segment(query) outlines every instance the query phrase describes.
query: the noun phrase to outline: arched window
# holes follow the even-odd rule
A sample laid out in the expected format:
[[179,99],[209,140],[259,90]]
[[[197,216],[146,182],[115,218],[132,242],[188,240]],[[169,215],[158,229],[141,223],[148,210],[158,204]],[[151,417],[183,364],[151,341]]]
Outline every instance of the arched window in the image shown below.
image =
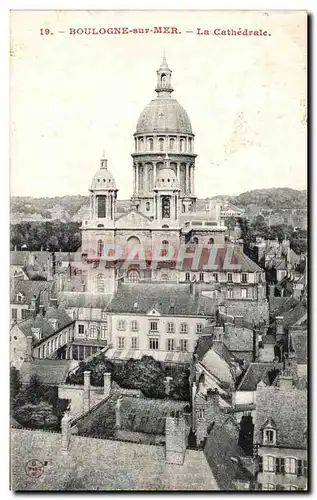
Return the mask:
[[175,145],[175,140],[176,139],[172,138],[170,140],[170,151],[174,151]]
[[164,140],[165,139],[161,138],[159,140],[159,149],[160,151],[164,151]]
[[165,195],[162,199],[162,218],[170,218],[170,197],[166,196]]
[[185,141],[182,137],[180,140],[180,152],[184,152],[185,150]]
[[161,256],[166,256],[168,251],[169,246],[169,242],[167,240],[163,240],[162,243],[162,249]]
[[192,244],[197,245],[199,244],[199,241],[197,237],[194,237],[192,240]]
[[138,282],[140,278],[139,273],[137,270],[131,270],[128,274],[128,281],[132,283],[134,283]]
[[213,245],[214,243],[214,238],[209,238],[208,243],[209,245]]
[[192,138],[189,138],[189,151],[192,152]]
[[153,140],[154,139],[150,138],[148,140],[148,150],[153,151]]
[[139,150],[142,151],[143,151],[144,147],[144,143],[143,138],[140,138],[139,141]]
[[150,211],[150,202],[146,202],[146,211]]
[[105,287],[104,279],[104,275],[102,274],[98,274],[97,277],[97,283],[96,290],[97,288],[97,293],[104,293],[104,285]]
[[161,77],[161,85],[164,87],[166,87],[167,83],[167,78],[165,74],[162,74]]
[[130,258],[137,258],[138,253],[140,248],[140,240],[136,236],[132,236],[127,239],[127,252]]
[[104,244],[102,240],[98,240],[97,247],[97,254],[99,257],[103,256],[104,250]]

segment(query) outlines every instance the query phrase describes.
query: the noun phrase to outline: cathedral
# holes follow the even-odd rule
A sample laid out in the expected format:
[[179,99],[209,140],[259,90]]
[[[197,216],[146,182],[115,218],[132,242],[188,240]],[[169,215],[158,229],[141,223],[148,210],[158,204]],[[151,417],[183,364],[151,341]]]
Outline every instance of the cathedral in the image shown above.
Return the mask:
[[[156,96],[143,110],[138,120],[134,136],[133,169],[133,189],[129,210],[124,213],[117,211],[117,185],[104,156],[100,161],[100,168],[94,175],[90,189],[90,202],[89,215],[81,224],[82,239],[81,260],[84,264],[80,273],[81,285],[80,290],[89,293],[113,296],[122,284],[155,285],[187,285],[213,300],[215,305],[224,306],[231,313],[255,317],[262,314],[266,317],[265,278],[263,270],[243,253],[243,241],[230,241],[216,204],[209,212],[198,211],[196,206],[195,185],[195,167],[194,136],[189,118],[183,107],[173,97],[172,74],[164,55],[162,62],[157,72]],[[251,316],[251,302],[256,306]]]
[[[187,243],[223,246],[225,242],[225,227],[219,221],[219,214],[215,211],[213,219],[199,216],[196,212],[195,179],[195,167],[194,136],[190,120],[184,108],[173,98],[172,75],[164,55],[161,65],[157,71],[156,96],[143,110],[138,120],[134,136],[133,169],[133,190],[130,209],[127,213],[117,215],[116,208],[118,188],[104,156],[100,161],[100,167],[93,178],[90,190],[90,200],[89,217],[82,221],[82,255],[90,263],[104,256],[105,249],[114,245],[123,249],[125,257],[131,248],[136,249],[141,246],[146,253],[145,260],[149,261],[147,252],[161,246],[168,248],[169,243],[174,248]],[[165,265],[152,269],[142,269],[138,266],[131,267],[121,279],[131,282],[166,282],[179,283],[180,277],[175,265]],[[120,274],[115,266],[104,266],[100,275],[100,267],[89,269],[86,291],[110,293],[115,291],[115,283]]]

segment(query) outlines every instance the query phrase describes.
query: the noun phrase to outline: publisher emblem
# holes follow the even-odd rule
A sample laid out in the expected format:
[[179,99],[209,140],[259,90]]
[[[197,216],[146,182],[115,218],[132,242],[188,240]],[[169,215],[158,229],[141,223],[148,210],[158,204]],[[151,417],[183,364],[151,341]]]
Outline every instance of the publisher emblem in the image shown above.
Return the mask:
[[32,460],[31,460],[26,464],[25,469],[26,473],[29,477],[38,478],[43,474],[44,470],[44,464],[40,461],[36,459]]

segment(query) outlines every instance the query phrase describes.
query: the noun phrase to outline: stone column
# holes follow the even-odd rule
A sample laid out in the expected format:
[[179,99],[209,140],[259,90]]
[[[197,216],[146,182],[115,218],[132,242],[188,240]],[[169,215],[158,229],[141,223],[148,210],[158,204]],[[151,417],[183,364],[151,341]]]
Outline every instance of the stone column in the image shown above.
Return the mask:
[[69,447],[71,436],[71,418],[68,411],[67,410],[61,421],[61,434],[62,440],[61,447],[62,451],[66,451],[70,448]]
[[195,192],[195,168],[193,164],[191,166],[191,176],[192,186],[191,191],[193,195]]
[[136,181],[135,190],[136,194],[138,194],[139,188],[139,168],[138,164],[135,165],[136,175]]
[[185,192],[188,193],[189,191],[189,163],[186,163],[186,168],[185,185]]
[[181,163],[177,162],[177,179],[179,183],[180,181],[180,164]]
[[155,187],[157,172],[157,166],[155,162],[153,165],[153,184]]
[[105,372],[104,375],[104,398],[110,396],[111,390],[111,373]]
[[84,382],[83,401],[83,411],[84,413],[90,410],[90,376],[91,372],[89,371],[85,371],[84,374]]
[[144,192],[146,192],[147,193],[149,189],[148,188],[148,168],[147,164],[143,164],[144,179],[143,184],[144,188]]

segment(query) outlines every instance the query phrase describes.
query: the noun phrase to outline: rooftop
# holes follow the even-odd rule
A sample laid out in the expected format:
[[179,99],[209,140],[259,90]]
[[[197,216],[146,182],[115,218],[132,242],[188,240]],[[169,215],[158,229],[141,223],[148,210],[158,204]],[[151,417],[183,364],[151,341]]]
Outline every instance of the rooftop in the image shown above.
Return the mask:
[[256,391],[257,385],[261,380],[267,385],[271,385],[271,383],[268,375],[269,371],[273,373],[275,369],[278,370],[281,368],[281,364],[277,363],[251,363],[247,369],[237,389],[239,391]]
[[270,418],[276,423],[277,431],[277,446],[291,448],[307,448],[305,433],[307,426],[307,390],[300,390],[293,387],[288,390],[275,386],[258,388],[256,395],[256,411],[254,433],[254,438],[255,442],[261,442],[261,429],[266,420]]
[[[10,298],[10,302],[15,304],[22,303],[17,301],[17,296],[20,292],[23,297],[23,304],[31,305],[31,300],[35,295],[36,297],[43,292],[47,292],[50,296],[54,296],[55,285],[55,281],[41,281],[21,280],[17,280],[14,285],[11,289]],[[40,296],[40,302],[44,298]]]
[[[68,453],[61,452],[61,434],[47,432],[11,429],[11,486],[14,491],[66,491],[70,490],[81,491],[85,490],[114,491],[128,491],[205,490],[218,490],[217,484],[202,451],[187,450],[183,466],[167,464],[165,460],[165,450],[163,446],[146,445],[105,439],[97,439],[73,435]],[[45,464],[43,474],[35,480],[26,474],[25,469],[26,463],[35,458]]]
[[26,384],[29,383],[31,376],[36,374],[44,385],[52,385],[57,386],[60,384],[65,383],[68,373],[71,368],[72,361],[70,360],[39,359],[35,359],[30,362],[23,362],[20,369],[20,373],[22,378],[22,382]]
[[141,284],[122,284],[117,291],[106,310],[113,313],[124,313],[147,314],[152,310],[154,310],[161,315],[174,316],[202,316],[214,314],[214,306],[213,301],[200,295],[190,293],[190,285],[183,285],[149,284],[145,285]]

